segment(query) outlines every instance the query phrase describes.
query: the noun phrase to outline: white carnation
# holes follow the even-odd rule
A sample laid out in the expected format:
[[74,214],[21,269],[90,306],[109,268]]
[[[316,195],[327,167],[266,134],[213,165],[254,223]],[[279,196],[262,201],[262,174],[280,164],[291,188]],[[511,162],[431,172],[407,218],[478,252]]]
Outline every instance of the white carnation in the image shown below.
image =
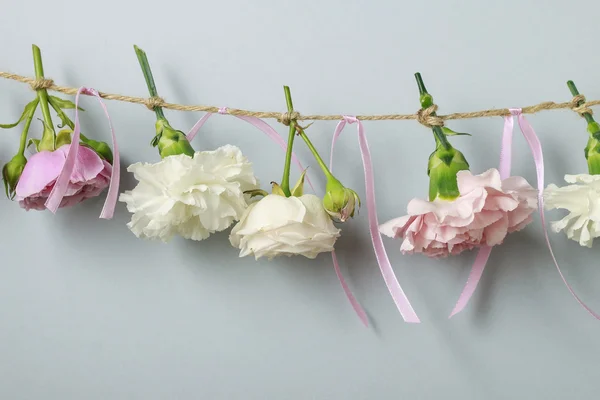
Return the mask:
[[550,209],[564,209],[570,212],[564,218],[551,224],[553,231],[558,232],[563,230],[569,239],[577,241],[581,246],[592,247],[593,239],[600,236],[600,175],[596,175],[581,174],[579,175],[565,175],[565,182],[573,184],[562,187],[558,187],[552,184],[547,187],[544,193],[545,208]]
[[129,166],[128,171],[133,173],[139,183],[134,189],[121,194],[120,201],[127,203],[127,210],[134,214],[128,226],[137,237],[148,239],[160,239],[166,242],[175,235],[179,235],[187,239],[198,240],[206,239],[211,233],[227,229],[233,222],[240,219],[247,206],[246,197],[243,192],[258,188],[257,180],[254,175],[251,163],[242,154],[240,149],[231,145],[225,145],[213,151],[196,152],[193,157],[182,155],[168,156],[156,164],[138,163]]
[[308,258],[314,258],[320,253],[333,251],[335,242],[340,235],[340,230],[335,227],[331,219],[323,207],[321,200],[314,195],[308,194],[297,197],[287,197],[271,194],[250,205],[241,218],[231,231],[230,241],[233,246],[241,250],[240,257],[253,254],[256,259],[265,256],[270,259],[279,255],[302,255]]

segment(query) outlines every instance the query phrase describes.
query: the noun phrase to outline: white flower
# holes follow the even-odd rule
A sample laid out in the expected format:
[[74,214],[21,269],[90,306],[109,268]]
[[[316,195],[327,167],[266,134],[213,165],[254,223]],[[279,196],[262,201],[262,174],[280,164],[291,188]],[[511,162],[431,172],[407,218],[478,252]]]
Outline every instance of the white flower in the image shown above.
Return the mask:
[[552,222],[552,227],[553,231],[558,232],[564,230],[568,238],[579,242],[581,246],[592,247],[593,239],[600,236],[600,175],[596,175],[581,174],[579,175],[565,175],[565,182],[573,184],[562,187],[558,187],[552,184],[547,187],[544,193],[545,205],[545,209],[565,209],[570,212],[562,220],[558,221]]
[[287,197],[271,194],[266,196],[257,202],[250,204],[238,224],[231,230],[230,241],[234,247],[241,249],[240,258],[253,253],[256,259],[265,256],[270,259],[278,255],[302,255],[308,258],[314,258],[320,253],[333,251],[335,242],[340,235],[340,230],[335,227],[331,219],[323,207],[321,200],[314,195],[306,194],[299,197]]
[[129,166],[128,171],[133,173],[139,183],[134,189],[121,194],[120,201],[127,203],[127,209],[134,214],[128,226],[137,237],[167,241],[177,234],[187,239],[198,240],[206,239],[211,233],[224,230],[241,217],[247,206],[246,198],[243,192],[258,188],[251,164],[242,154],[240,149],[231,145],[225,145],[213,151],[196,152],[193,158],[182,154],[167,157],[155,164],[137,163]]

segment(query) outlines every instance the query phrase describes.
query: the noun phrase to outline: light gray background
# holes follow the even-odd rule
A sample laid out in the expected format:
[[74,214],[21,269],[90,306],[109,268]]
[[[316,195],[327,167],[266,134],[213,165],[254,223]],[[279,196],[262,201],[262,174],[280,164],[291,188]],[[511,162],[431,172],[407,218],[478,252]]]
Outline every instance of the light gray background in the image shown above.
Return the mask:
[[[25,212],[2,196],[0,205],[2,259],[0,273],[0,399],[11,399],[597,399],[600,325],[579,307],[562,284],[543,243],[539,220],[494,251],[478,291],[465,311],[450,321],[446,319],[464,284],[474,253],[441,261],[399,254],[399,242],[385,240],[395,271],[423,323],[411,326],[402,321],[385,287],[371,250],[365,211],[344,226],[337,252],[348,279],[373,321],[372,329],[362,327],[343,295],[327,254],[312,262],[300,258],[259,261],[239,258],[222,232],[201,243],[176,239],[168,245],[137,240],[125,225],[130,217],[121,203],[112,222],[98,219],[103,197],[57,213]],[[32,76],[31,43],[41,46],[47,75],[61,85],[90,86],[109,92],[146,96],[146,90],[132,46],[135,42],[148,52],[160,94],[170,101],[269,110],[285,110],[282,84],[291,86],[295,107],[303,113],[411,113],[418,109],[418,93],[412,74],[420,70],[442,113],[528,105],[548,100],[569,101],[566,80],[573,79],[589,98],[600,98],[597,16],[600,9],[596,1],[455,1],[250,1],[197,2],[181,1],[3,1],[0,15],[1,69]],[[409,199],[427,194],[426,159],[432,149],[432,134],[415,122],[369,122],[365,124],[375,162],[377,197],[380,221],[404,214]],[[554,111],[529,117],[545,145],[547,182],[562,183],[563,174],[584,172],[585,123],[570,111]],[[279,179],[284,154],[258,131],[238,119],[214,116],[195,142],[196,149],[212,149],[227,143],[237,144],[252,161],[263,183]],[[153,115],[142,106],[111,102],[107,105],[117,128],[123,163],[158,160],[157,151],[148,145],[153,133]],[[554,233],[551,239],[569,280],[585,300],[600,310],[598,249],[586,249]],[[451,127],[474,135],[454,139],[477,173],[497,165],[502,118],[451,122]],[[338,177],[364,197],[364,184],[354,125],[343,135],[337,154]],[[0,120],[14,121],[33,94],[26,85],[2,80],[0,84]],[[83,129],[94,138],[107,139],[106,124],[95,101],[84,99]],[[517,132],[513,171],[535,184],[534,164],[523,139]],[[308,131],[324,155],[329,151],[334,122],[318,122]],[[19,129],[0,133],[0,158],[7,161],[17,149]],[[202,114],[168,112],[172,125],[187,131]],[[321,190],[324,182],[301,141],[296,148]],[[121,190],[133,188],[135,181],[124,171]]]

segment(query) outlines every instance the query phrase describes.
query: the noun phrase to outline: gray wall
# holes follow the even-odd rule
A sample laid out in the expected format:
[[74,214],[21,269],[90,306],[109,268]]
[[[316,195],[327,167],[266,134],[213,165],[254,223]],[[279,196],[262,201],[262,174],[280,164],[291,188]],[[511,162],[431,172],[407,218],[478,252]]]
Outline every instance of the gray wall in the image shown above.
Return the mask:
[[[0,399],[496,399],[597,399],[600,324],[579,308],[559,279],[543,242],[538,220],[494,251],[482,282],[466,311],[451,320],[446,319],[467,277],[475,253],[440,261],[399,254],[399,243],[385,239],[396,273],[423,322],[419,325],[403,324],[383,283],[370,247],[366,211],[344,226],[337,248],[347,278],[374,322],[365,330],[349,307],[326,254],[311,262],[302,258],[259,261],[238,258],[223,232],[202,243],[174,239],[169,245],[138,240],[124,226],[130,217],[121,203],[113,221],[98,220],[103,198],[57,213],[26,211],[0,197],[1,244],[0,295]],[[299,2],[230,0],[221,2],[158,1],[36,2],[3,1],[0,16],[0,69],[32,76],[31,42],[42,47],[47,75],[68,86],[87,85],[106,91],[145,96],[145,86],[131,45],[138,44],[148,52],[161,95],[169,101],[284,111],[283,84],[291,86],[296,109],[305,113],[411,113],[419,108],[413,73],[420,70],[442,113],[492,108],[523,106],[549,100],[570,100],[565,81],[572,78],[590,99],[600,98],[597,16],[600,10],[596,1],[506,1],[489,4],[479,1],[309,1]],[[374,158],[380,221],[403,214],[409,199],[427,194],[426,160],[433,147],[430,133],[415,122],[365,122]],[[545,145],[547,182],[561,183],[563,174],[584,172],[585,124],[571,111],[554,111],[529,117]],[[215,116],[197,138],[196,148],[211,149],[227,143],[237,144],[252,161],[262,182],[279,179],[284,154],[258,131],[236,118]],[[141,106],[112,102],[107,105],[118,130],[123,163],[158,160],[157,151],[148,145],[153,133],[153,115]],[[600,310],[598,249],[586,249],[558,234],[550,236],[569,280],[585,300]],[[497,165],[502,118],[455,121],[449,126],[474,135],[452,140],[467,156],[475,173]],[[354,125],[341,139],[336,170],[342,180],[365,197]],[[2,80],[0,84],[0,120],[15,121],[32,94],[26,85]],[[517,135],[513,171],[535,184],[534,165],[522,136]],[[85,98],[84,130],[94,137],[107,139],[103,117],[95,102]],[[335,122],[319,122],[309,129],[317,147],[327,154]],[[0,158],[7,161],[17,149],[18,129],[0,133]],[[168,112],[172,124],[187,131],[202,114]],[[301,141],[297,153],[308,164],[320,189],[324,182]],[[121,190],[132,188],[135,182],[125,171]]]

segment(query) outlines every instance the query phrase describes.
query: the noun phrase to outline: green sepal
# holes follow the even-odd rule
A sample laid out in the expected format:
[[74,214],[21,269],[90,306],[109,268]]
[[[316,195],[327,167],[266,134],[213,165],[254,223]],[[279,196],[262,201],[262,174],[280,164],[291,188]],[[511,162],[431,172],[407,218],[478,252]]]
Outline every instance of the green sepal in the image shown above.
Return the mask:
[[71,144],[71,137],[72,131],[69,129],[64,129],[60,131],[59,131],[56,137],[56,148],[60,148],[62,146],[67,144]]
[[[55,96],[50,95],[49,94],[48,99],[53,108],[68,109],[75,109],[76,105],[72,101],[60,98]],[[81,111],[85,111],[83,108],[79,107],[76,108]]]
[[291,191],[291,196],[298,197],[302,196],[303,194],[303,189],[306,172],[306,168],[302,173],[299,179],[296,184]]
[[44,121],[42,121],[44,128],[43,134],[41,139],[38,144],[38,151],[42,151],[46,150],[49,151],[53,151],[56,149],[55,134],[54,129]]
[[268,192],[264,191],[266,190],[259,189],[255,189],[253,190],[249,190],[242,192],[245,194],[251,195],[249,196],[252,198],[257,196],[261,196],[265,197],[268,196]]
[[36,97],[35,99],[26,105],[22,114],[19,119],[19,120],[12,124],[0,124],[0,128],[5,129],[10,129],[15,127],[26,118],[31,113],[33,113],[39,102],[39,98]]
[[272,194],[281,196],[286,197],[286,196],[283,190],[279,184],[275,182],[271,182],[272,186]]
[[39,145],[40,141],[39,139],[35,139],[31,138],[28,140],[27,147],[31,147],[29,146],[34,145],[37,151],[38,150],[39,152]]
[[443,133],[447,136],[459,136],[463,135],[470,136],[472,135],[468,133],[456,132],[444,126],[442,129]]

